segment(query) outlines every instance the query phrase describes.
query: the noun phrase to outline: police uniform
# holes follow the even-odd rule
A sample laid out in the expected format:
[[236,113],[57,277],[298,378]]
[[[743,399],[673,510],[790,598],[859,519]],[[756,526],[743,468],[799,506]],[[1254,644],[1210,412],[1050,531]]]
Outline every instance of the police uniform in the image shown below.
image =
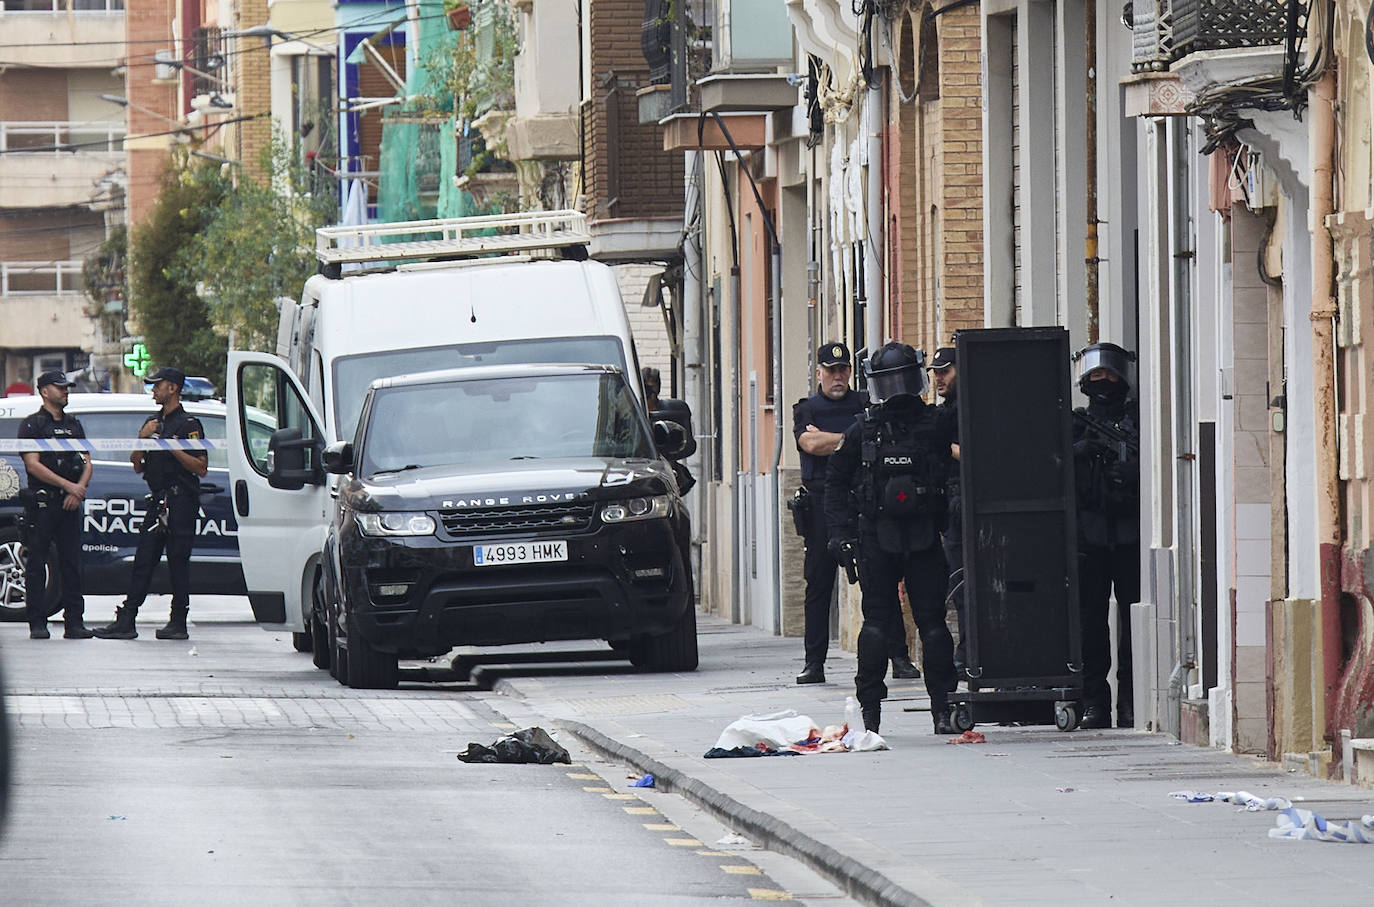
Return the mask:
[[[1111,695],[1108,678],[1112,662],[1109,622],[1110,601],[1114,592],[1118,607],[1117,688],[1117,724],[1123,727],[1133,726],[1133,684],[1129,608],[1140,596],[1139,475],[1139,429],[1138,402],[1128,398],[1124,364],[1117,366],[1122,382],[1088,381],[1086,367],[1080,384],[1089,396],[1089,405],[1076,411],[1074,423],[1074,450],[1079,552],[1079,589],[1084,685],[1084,727],[1110,727]],[[1112,368],[1118,354],[1123,364],[1128,353],[1113,344],[1095,344],[1079,356],[1100,347],[1109,354],[1102,367]]]
[[[61,487],[45,483],[29,472],[27,477],[30,496],[25,515],[27,530],[25,542],[29,553],[26,568],[25,608],[32,635],[45,639],[47,619],[62,609],[69,638],[84,638],[84,604],[80,563],[80,538],[83,509],[65,510],[63,504],[66,494]],[[79,419],[64,413],[61,420],[55,418],[44,408],[28,416],[20,425],[16,436],[21,439],[78,439],[86,437]],[[87,456],[79,451],[43,451],[38,454],[39,463],[64,480],[78,482],[86,470]],[[48,550],[55,545],[61,598],[56,609],[48,609],[45,578]],[[39,380],[39,390],[50,384],[67,384],[61,373],[45,373]]]
[[[837,401],[819,390],[797,402],[793,409],[793,433],[799,444],[802,484],[805,489],[804,577],[805,583],[804,610],[805,627],[804,644],[805,669],[798,683],[824,680],[823,667],[828,652],[830,615],[838,564],[829,551],[825,516],[827,456],[812,454],[800,449],[800,440],[810,424],[823,432],[842,434],[866,407],[866,396],[851,389]],[[894,662],[894,674],[910,664],[903,621],[898,610],[889,636],[889,656]],[[817,349],[817,364],[821,366],[850,365],[850,353],[843,343],[827,342]],[[908,676],[920,676],[911,665],[904,673]]]
[[[947,523],[943,536],[943,547],[949,571],[947,601],[954,605],[959,631],[959,637],[955,647],[954,658],[956,673],[967,665],[966,646],[967,633],[962,526],[961,475],[959,462],[951,457],[946,489],[948,512]],[[953,444],[959,444],[959,422],[956,381],[947,388],[937,409],[944,420]],[[955,365],[955,348],[945,347],[937,350],[930,367],[933,372]]]
[[825,502],[832,551],[842,562],[851,556],[856,562],[862,591],[863,624],[859,636],[856,693],[867,729],[878,731],[881,701],[888,693],[884,681],[888,633],[899,607],[898,584],[904,581],[922,644],[924,678],[936,733],[950,733],[946,696],[954,684],[953,641],[944,617],[948,572],[939,537],[946,518],[945,485],[950,467],[950,436],[947,424],[919,395],[925,391],[924,356],[905,344],[888,343],[874,353],[867,364],[870,393],[877,404],[849,428],[828,463],[827,484],[832,490],[847,489],[847,494],[832,493]]
[[[167,626],[157,631],[158,639],[186,639],[185,623],[189,608],[190,558],[195,540],[200,504],[200,478],[178,461],[172,451],[152,450],[143,456],[143,476],[151,491],[131,574],[129,591],[114,623],[96,630],[96,635],[106,638],[135,639],[134,618],[147,596],[157,564],[165,553],[172,592],[171,615]],[[154,415],[144,423],[144,430],[152,424],[151,438],[200,440],[205,437],[203,425],[178,404],[171,411]],[[144,380],[170,380],[180,386],[185,378],[178,370],[162,369]],[[187,454],[202,460],[208,458],[205,450],[187,450]]]

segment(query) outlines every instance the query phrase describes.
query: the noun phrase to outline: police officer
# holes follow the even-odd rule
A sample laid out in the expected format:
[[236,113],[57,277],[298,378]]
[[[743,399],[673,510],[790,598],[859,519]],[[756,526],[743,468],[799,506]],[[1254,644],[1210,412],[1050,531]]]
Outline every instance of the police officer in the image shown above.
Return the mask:
[[953,641],[944,618],[948,572],[939,538],[946,521],[945,487],[951,462],[951,441],[947,424],[922,398],[928,389],[924,354],[903,343],[891,342],[874,351],[865,366],[873,406],[847,430],[828,462],[827,487],[835,491],[826,498],[831,552],[843,564],[856,565],[862,590],[863,624],[859,635],[856,692],[865,727],[876,732],[880,724],[887,635],[899,606],[897,585],[904,580],[922,645],[925,685],[930,698],[935,733],[952,733],[946,696],[954,686]]
[[[824,683],[824,664],[828,650],[831,605],[838,564],[829,551],[825,520],[826,482],[826,463],[847,429],[866,405],[864,396],[850,388],[853,358],[843,342],[824,342],[816,351],[818,392],[797,402],[793,407],[794,434],[800,455],[802,485],[806,492],[797,499],[804,511],[799,520],[805,526],[804,669],[796,678],[797,684]],[[901,614],[897,609],[888,640],[894,678],[920,678],[920,673],[907,652],[905,629]]]
[[[131,575],[129,591],[112,624],[94,630],[96,636],[108,639],[136,639],[135,617],[147,595],[154,571],[165,550],[172,590],[171,615],[167,624],[155,632],[158,639],[188,639],[186,623],[189,606],[190,561],[199,510],[200,480],[207,472],[208,459],[206,450],[134,451],[130,458],[136,472],[142,473],[151,490],[148,512],[145,517]],[[153,385],[153,397],[161,410],[145,422],[138,437],[160,439],[204,439],[202,424],[182,408],[180,396],[186,377],[179,369],[163,367],[144,380]]]
[[1084,682],[1084,710],[1082,728],[1110,728],[1111,698],[1107,679],[1112,663],[1108,617],[1112,593],[1118,603],[1117,722],[1120,727],[1133,727],[1133,692],[1129,608],[1140,596],[1139,486],[1139,426],[1138,403],[1130,394],[1129,363],[1135,356],[1114,343],[1096,343],[1077,353],[1080,389],[1088,396],[1089,405],[1074,412],[1074,452],[1079,544],[1079,584]]
[[949,569],[949,587],[946,600],[954,605],[960,634],[953,654],[956,678],[962,677],[967,662],[965,645],[967,640],[962,527],[962,507],[960,493],[960,472],[958,458],[959,428],[958,415],[956,349],[952,347],[942,347],[937,350],[929,365],[934,389],[942,400],[937,408],[947,424],[951,436],[953,457],[946,486],[948,509],[947,525],[943,535],[943,548]]
[[[25,604],[31,639],[50,639],[47,621],[51,615],[46,605],[45,570],[49,548],[55,544],[60,585],[60,607],[64,611],[65,639],[88,639],[94,634],[84,626],[84,604],[80,566],[80,539],[82,507],[92,472],[91,458],[79,451],[23,452],[31,500],[26,509],[28,559],[26,567]],[[43,405],[21,423],[16,436],[21,439],[73,439],[85,437],[80,421],[64,413],[71,384],[60,370],[41,374],[35,382]]]

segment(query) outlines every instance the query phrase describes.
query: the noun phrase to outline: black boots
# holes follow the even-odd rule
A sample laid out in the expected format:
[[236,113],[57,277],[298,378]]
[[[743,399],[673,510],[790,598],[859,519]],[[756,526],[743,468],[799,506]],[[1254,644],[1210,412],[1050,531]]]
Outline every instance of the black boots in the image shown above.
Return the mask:
[[126,605],[118,608],[113,622],[103,627],[95,628],[93,632],[96,637],[104,639],[112,639],[131,640],[137,638],[137,632],[135,626],[135,620],[137,609]]
[[798,684],[812,684],[825,682],[825,677],[823,665],[819,663],[808,663],[800,674],[796,676],[795,682]]
[[94,636],[94,632],[85,626],[82,618],[78,618],[74,621],[69,621],[65,623],[64,634],[64,638],[69,639],[89,639]]
[[1084,729],[1105,729],[1111,727],[1111,716],[1109,708],[1103,705],[1088,705],[1084,711],[1079,726]]
[[51,635],[45,621],[41,623],[30,623],[30,639],[39,640],[44,640],[49,639]]
[[914,663],[909,657],[902,655],[891,660],[892,668],[892,677],[895,679],[918,679],[922,676],[920,671]]
[[875,733],[879,733],[881,717],[881,703],[876,703],[866,704],[861,706],[861,714],[865,730],[871,731]]
[[155,635],[157,639],[166,640],[185,640],[189,638],[186,624],[188,609],[184,607],[179,608],[174,606],[171,611],[168,623],[156,631]]

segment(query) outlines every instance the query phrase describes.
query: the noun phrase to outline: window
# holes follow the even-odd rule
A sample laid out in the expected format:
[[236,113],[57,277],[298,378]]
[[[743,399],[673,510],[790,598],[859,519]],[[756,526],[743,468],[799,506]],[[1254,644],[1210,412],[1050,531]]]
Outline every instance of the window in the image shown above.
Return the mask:
[[[238,375],[245,453],[256,471],[265,476],[269,473],[268,442],[272,433],[279,428],[299,428],[303,438],[318,439],[320,435],[305,403],[282,369],[269,364],[249,363],[241,367]],[[306,448],[306,469],[316,469],[318,453],[314,448]]]
[[[81,423],[88,438],[115,439],[136,439],[145,421],[157,411],[151,407],[149,411],[72,413]],[[201,422],[206,438],[212,440],[223,440],[225,433],[224,416],[193,414]],[[92,453],[93,460],[101,462],[128,462],[129,451],[97,450]],[[208,451],[208,466],[212,468],[227,468],[227,452],[221,448]]]

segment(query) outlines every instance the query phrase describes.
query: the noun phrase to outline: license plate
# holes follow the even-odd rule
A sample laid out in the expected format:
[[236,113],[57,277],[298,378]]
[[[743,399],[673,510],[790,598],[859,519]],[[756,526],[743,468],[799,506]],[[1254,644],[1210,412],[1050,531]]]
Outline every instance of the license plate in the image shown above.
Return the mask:
[[504,542],[473,546],[473,561],[475,566],[487,566],[562,561],[568,561],[567,541],[535,541],[533,542]]

